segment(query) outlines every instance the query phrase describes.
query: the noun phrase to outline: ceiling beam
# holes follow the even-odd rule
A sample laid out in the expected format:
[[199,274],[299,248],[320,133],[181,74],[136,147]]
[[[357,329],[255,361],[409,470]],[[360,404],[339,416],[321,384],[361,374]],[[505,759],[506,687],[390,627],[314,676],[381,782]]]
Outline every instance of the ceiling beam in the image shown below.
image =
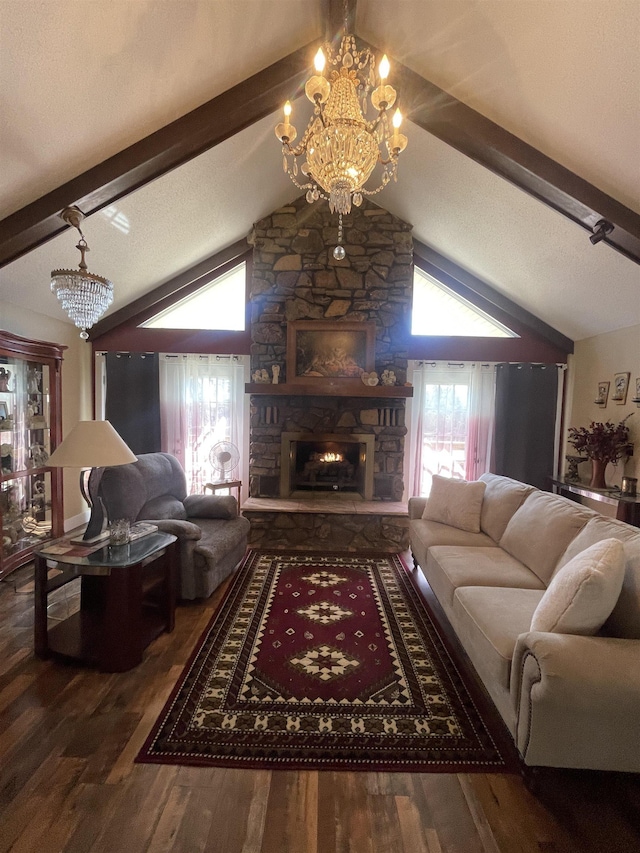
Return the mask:
[[[211,148],[276,110],[304,84],[317,43],[312,43],[286,57],[11,215],[0,222],[0,268],[55,236],[67,227],[57,215],[65,206],[76,205],[88,216],[154,179]],[[401,64],[394,61],[394,82],[400,93],[403,111],[417,125],[535,197],[592,233],[602,219],[614,227],[602,240],[635,262],[640,263],[640,216],[611,197]],[[324,0],[327,13],[334,22],[343,20],[342,0]],[[357,0],[346,0],[350,30],[354,25]]]
[[296,51],[148,136],[0,221],[0,268],[57,235],[68,227],[57,214],[67,206],[77,206],[87,217],[149,182],[199,155],[275,111],[288,99],[293,99],[296,89],[304,85],[316,46],[315,42]]
[[[627,207],[531,146],[400,63],[393,61],[393,84],[397,88],[402,111],[413,123],[541,201],[593,234],[597,224],[604,220],[614,226],[601,240],[636,262],[640,264],[640,215]],[[585,235],[585,250],[597,252],[597,247],[592,247]],[[381,51],[370,45],[376,54]]]

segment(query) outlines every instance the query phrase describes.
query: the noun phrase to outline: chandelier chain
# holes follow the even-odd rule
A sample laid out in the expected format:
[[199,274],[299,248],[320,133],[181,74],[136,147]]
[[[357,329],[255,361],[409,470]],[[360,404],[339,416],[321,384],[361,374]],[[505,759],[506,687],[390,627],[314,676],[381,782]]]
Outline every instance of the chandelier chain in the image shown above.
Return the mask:
[[51,290],[57,297],[69,317],[80,330],[80,337],[84,340],[88,339],[87,329],[91,327],[107,309],[113,300],[114,287],[111,281],[98,275],[88,272],[85,257],[86,252],[90,251],[88,244],[79,224],[84,215],[76,208],[66,208],[60,215],[66,223],[76,228],[80,235],[76,248],[80,251],[81,257],[78,270],[57,269],[51,272]]

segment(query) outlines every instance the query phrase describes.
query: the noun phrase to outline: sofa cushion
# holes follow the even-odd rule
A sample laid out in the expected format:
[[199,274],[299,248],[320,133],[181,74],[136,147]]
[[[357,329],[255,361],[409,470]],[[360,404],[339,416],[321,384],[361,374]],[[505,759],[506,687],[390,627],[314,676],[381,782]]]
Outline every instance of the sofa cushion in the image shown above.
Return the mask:
[[451,545],[485,547],[493,547],[497,549],[497,545],[490,537],[483,533],[471,533],[441,523],[419,519],[414,519],[409,522],[410,543],[411,549],[415,562],[424,568],[427,562],[427,553],[429,548],[438,545]]
[[200,495],[195,494],[185,497],[183,504],[189,518],[235,519],[238,514],[238,507],[236,498],[232,496]]
[[232,520],[216,519],[202,519],[199,525],[202,531],[202,536],[195,548],[195,552],[210,558],[214,563],[230,550],[243,542],[246,546],[246,539],[248,535],[250,526],[248,520],[243,517],[237,517]]
[[166,496],[174,501],[173,506],[178,514],[173,517],[181,519],[187,518],[181,503],[186,495],[186,484],[185,475],[177,459],[166,453],[140,454],[136,462],[124,465],[104,467],[97,494],[103,499],[109,518],[127,518],[131,521],[147,519],[170,517],[168,504],[160,504],[163,508],[157,516],[153,507],[149,511],[148,506],[155,500]]
[[136,520],[159,519],[170,519],[187,520],[187,514],[183,502],[170,495],[165,494],[148,501],[144,504],[139,513]]
[[517,640],[521,634],[528,632],[532,616],[545,590],[477,587],[464,587],[456,590],[453,602],[453,623],[459,639],[505,720],[510,727],[515,720],[515,713],[510,695],[511,664]]
[[485,487],[485,483],[480,481],[469,482],[462,480],[457,480],[434,475],[432,482],[432,488],[423,513],[423,519],[446,524],[459,529],[473,533],[480,533],[480,518]]
[[604,624],[604,632],[610,636],[631,639],[640,639],[640,530],[618,520],[596,515],[569,545],[558,566],[563,566],[577,554],[596,542],[609,537],[617,539],[624,545],[626,568],[621,593],[611,615]]
[[618,599],[622,585],[625,567],[623,546],[617,539],[609,538],[596,543],[574,557],[554,576],[533,615],[531,626],[531,631],[538,631],[584,635],[593,635],[597,633],[611,613]]
[[481,514],[480,526],[482,531],[490,536],[495,542],[499,542],[511,518],[522,504],[527,496],[536,490],[531,486],[512,479],[488,473],[478,478],[486,484]]
[[438,545],[451,545],[483,547],[497,547],[496,543],[484,533],[471,533],[442,523],[420,519],[410,522],[410,530],[412,545],[415,539],[426,549]]
[[564,498],[544,492],[534,491],[526,499],[510,520],[500,542],[500,547],[527,566],[547,585],[557,564],[569,543],[595,514],[595,513]]
[[425,574],[435,594],[447,613],[452,607],[454,593],[457,588],[469,586],[502,587],[511,587],[521,589],[532,589],[544,591],[544,585],[537,576],[521,563],[498,547],[471,547],[435,546],[428,551]]

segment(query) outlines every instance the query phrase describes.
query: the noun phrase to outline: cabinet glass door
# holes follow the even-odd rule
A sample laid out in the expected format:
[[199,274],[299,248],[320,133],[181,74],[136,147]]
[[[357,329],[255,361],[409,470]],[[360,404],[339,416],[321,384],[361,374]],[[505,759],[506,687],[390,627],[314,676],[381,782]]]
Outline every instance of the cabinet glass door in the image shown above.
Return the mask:
[[0,492],[1,576],[28,558],[30,550],[54,535],[59,535],[60,522],[55,507],[54,473],[46,467],[52,448],[59,439],[59,425],[52,422],[52,384],[54,380],[53,361],[47,363],[25,353],[13,355],[5,349],[0,355]]

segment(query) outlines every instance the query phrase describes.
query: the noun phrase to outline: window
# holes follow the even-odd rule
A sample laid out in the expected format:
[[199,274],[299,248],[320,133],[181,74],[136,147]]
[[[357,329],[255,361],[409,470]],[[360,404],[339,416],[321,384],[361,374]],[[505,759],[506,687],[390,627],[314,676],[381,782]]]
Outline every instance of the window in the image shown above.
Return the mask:
[[488,470],[494,418],[495,380],[495,366],[490,364],[456,363],[418,363],[413,372],[414,397],[412,405],[412,460],[411,469],[414,473],[411,494],[426,496],[430,493],[433,474],[452,478],[473,480]]
[[[220,441],[229,441],[237,447],[242,458],[243,443],[244,373],[243,359],[235,357],[188,355],[163,355],[160,361],[160,392],[162,449],[179,459],[185,471],[188,493],[202,493],[207,482],[220,479],[220,473],[215,471],[210,458],[211,448]],[[241,458],[239,466],[231,472],[231,479],[242,479]]]
[[500,323],[419,268],[415,266],[414,275],[412,319],[412,335],[493,337],[518,337],[515,333]]
[[202,287],[140,324],[144,328],[225,330],[242,331],[245,327],[246,263],[242,263],[210,281]]

